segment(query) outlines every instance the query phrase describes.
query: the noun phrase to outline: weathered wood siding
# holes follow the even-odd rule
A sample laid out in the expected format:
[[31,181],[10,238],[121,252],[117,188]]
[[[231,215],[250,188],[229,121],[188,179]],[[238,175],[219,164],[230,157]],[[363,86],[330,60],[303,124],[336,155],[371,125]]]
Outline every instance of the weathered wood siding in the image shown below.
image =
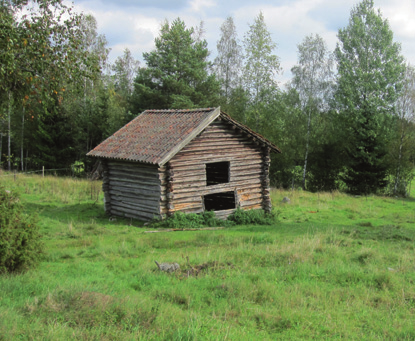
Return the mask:
[[160,200],[164,194],[161,189],[164,181],[164,168],[135,162],[124,162],[108,160],[104,160],[104,171],[103,188],[105,200],[105,209],[107,213],[114,215],[121,216],[143,220],[150,220],[156,217],[160,217]]
[[[161,213],[168,215],[178,211],[198,213],[204,211],[203,196],[209,194],[234,191],[236,206],[246,209],[261,209],[268,205],[266,188],[269,184],[264,177],[268,176],[269,150],[256,143],[246,134],[236,129],[230,124],[218,119],[210,125],[198,136],[170,160],[166,167],[165,174],[166,182],[163,186],[166,193],[166,200],[161,202]],[[206,182],[206,163],[219,162],[230,161],[230,173],[229,182],[208,186]],[[229,210],[217,211],[217,216],[225,217],[235,210]]]

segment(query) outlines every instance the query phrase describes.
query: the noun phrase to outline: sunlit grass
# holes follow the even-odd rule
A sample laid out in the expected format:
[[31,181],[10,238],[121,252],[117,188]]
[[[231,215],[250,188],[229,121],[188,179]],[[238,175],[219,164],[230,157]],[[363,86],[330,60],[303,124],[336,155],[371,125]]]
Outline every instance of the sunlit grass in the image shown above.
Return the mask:
[[[272,226],[237,226],[220,230],[144,233],[152,227],[143,227],[141,222],[120,218],[113,222],[104,214],[99,182],[49,177],[26,177],[19,175],[16,180],[9,178],[6,184],[9,188],[18,189],[29,213],[38,212],[46,249],[45,258],[38,268],[22,274],[0,276],[0,335],[6,339],[45,339],[49,340],[80,339],[94,340],[181,339],[232,339],[236,340],[277,339],[415,339],[413,321],[415,317],[415,260],[413,256],[415,237],[414,219],[415,203],[410,199],[371,196],[356,197],[337,192],[316,194],[300,191],[272,190],[272,200],[279,219]],[[177,262],[181,268],[179,272],[168,274],[159,271],[154,262]],[[291,204],[281,203],[284,196],[290,197]]]

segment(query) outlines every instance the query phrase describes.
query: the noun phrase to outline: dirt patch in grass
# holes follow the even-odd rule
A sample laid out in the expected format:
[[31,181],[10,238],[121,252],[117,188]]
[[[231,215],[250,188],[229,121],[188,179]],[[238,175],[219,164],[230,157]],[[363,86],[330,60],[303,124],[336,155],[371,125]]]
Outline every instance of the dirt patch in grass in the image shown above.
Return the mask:
[[220,263],[216,261],[211,261],[197,265],[192,265],[188,264],[188,268],[184,269],[180,272],[180,277],[183,278],[187,278],[191,276],[197,277],[197,276],[205,274],[211,271],[216,271],[224,269],[230,269],[235,268],[233,264],[229,262],[224,263]]

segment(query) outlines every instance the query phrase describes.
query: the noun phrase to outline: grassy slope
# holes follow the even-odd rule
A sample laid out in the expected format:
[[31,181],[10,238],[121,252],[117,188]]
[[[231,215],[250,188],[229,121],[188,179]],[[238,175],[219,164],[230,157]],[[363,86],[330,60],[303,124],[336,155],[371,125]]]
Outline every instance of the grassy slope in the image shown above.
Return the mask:
[[[146,234],[139,222],[124,220],[110,222],[104,214],[98,183],[50,178],[25,178],[19,176],[16,182],[7,182],[8,188],[18,188],[29,212],[38,212],[46,249],[45,259],[37,269],[18,275],[0,276],[0,339],[109,339],[273,339],[277,338],[294,339],[320,338],[415,339],[413,323],[415,315],[415,269],[414,252],[415,230],[415,204],[413,200],[377,197],[352,197],[338,193],[273,192],[273,201],[280,220],[273,226],[240,226],[221,230]],[[162,262],[179,262],[182,271],[174,274],[160,273],[154,264],[155,260]],[[283,196],[291,197],[291,204],[281,204]]]

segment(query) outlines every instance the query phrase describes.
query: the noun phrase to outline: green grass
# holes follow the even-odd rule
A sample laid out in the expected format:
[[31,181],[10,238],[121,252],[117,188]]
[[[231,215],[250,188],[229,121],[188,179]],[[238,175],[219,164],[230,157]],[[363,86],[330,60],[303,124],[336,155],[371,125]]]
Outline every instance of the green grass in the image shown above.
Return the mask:
[[[39,267],[24,274],[4,275],[0,277],[0,339],[85,340],[120,340],[155,339],[180,340],[325,339],[394,339],[411,340],[415,338],[415,270],[415,203],[412,198],[356,197],[336,192],[313,194],[301,191],[289,192],[274,189],[272,197],[278,221],[269,226],[240,225],[218,230],[144,233],[152,227],[143,227],[141,222],[125,219],[110,221],[103,211],[100,183],[51,177],[6,177],[5,186],[19,191],[29,213],[38,212],[46,253]],[[179,272],[169,274],[158,271],[155,262],[178,262],[181,268]],[[290,197],[291,204],[280,203],[284,195]]]

